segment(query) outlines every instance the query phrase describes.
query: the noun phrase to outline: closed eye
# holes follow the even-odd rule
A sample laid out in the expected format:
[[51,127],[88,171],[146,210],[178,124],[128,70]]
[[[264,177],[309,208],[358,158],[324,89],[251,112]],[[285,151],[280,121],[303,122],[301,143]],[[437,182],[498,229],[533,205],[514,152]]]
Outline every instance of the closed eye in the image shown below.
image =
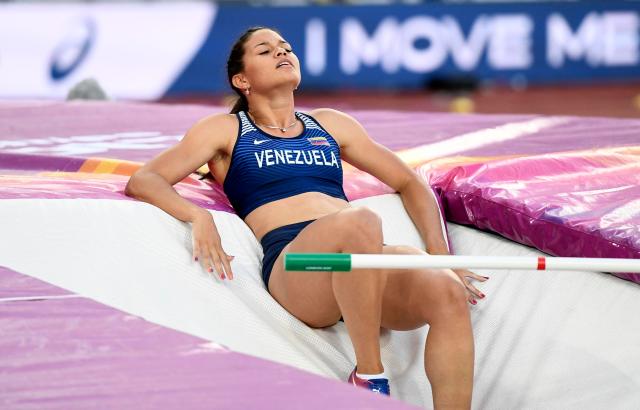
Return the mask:
[[[262,51],[264,52],[260,52],[259,55],[264,55],[269,53],[269,51]],[[286,49],[284,50],[288,53],[292,53],[294,51],[291,49]]]

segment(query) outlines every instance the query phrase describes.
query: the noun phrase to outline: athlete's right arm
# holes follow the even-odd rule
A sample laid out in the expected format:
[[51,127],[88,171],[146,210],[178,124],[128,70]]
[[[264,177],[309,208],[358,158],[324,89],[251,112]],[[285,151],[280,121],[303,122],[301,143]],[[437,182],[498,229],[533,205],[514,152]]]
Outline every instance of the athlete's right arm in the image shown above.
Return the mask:
[[229,114],[220,114],[207,117],[194,125],[179,143],[163,152],[147,163],[132,175],[125,189],[125,194],[156,206],[180,220],[192,223],[193,234],[193,258],[200,261],[204,268],[210,271],[213,266],[222,278],[225,272],[229,279],[233,278],[229,262],[233,257],[227,255],[222,248],[220,238],[211,215],[208,211],[197,206],[177,193],[173,185],[180,181],[215,157],[220,155],[230,145],[230,137],[237,134],[237,121]]

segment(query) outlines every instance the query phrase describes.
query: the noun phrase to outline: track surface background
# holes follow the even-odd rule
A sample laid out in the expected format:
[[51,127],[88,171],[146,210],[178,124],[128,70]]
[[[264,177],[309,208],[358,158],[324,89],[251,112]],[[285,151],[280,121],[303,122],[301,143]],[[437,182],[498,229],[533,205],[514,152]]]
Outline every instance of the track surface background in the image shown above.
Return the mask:
[[[557,115],[598,116],[629,118],[640,118],[640,82],[628,83],[593,85],[539,86],[517,90],[509,87],[485,87],[473,92],[443,93],[411,90],[381,91],[348,91],[324,92],[304,89],[304,83],[296,96],[296,104],[311,107],[329,107],[337,109],[388,109],[402,111],[450,112],[452,102],[458,97],[464,96],[473,100],[475,107],[474,112],[489,114],[534,114]],[[185,96],[161,99],[161,102],[195,102],[203,104],[223,105],[230,96]]]

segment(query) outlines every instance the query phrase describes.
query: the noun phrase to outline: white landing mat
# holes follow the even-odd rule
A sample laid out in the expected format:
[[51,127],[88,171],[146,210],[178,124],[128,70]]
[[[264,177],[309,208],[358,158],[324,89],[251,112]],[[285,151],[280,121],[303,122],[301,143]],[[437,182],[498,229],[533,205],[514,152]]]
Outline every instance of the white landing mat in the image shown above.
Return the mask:
[[[0,201],[0,264],[162,325],[217,342],[233,350],[285,363],[331,378],[345,379],[354,366],[354,355],[343,323],[324,330],[310,329],[281,308],[266,292],[259,275],[262,250],[250,231],[237,216],[222,212],[213,212],[227,253],[237,256],[233,262],[235,280],[222,282],[207,275],[191,258],[190,227],[150,205],[131,201],[22,199]],[[476,345],[474,409],[635,409],[640,407],[640,286],[606,274],[583,272],[478,271],[492,278],[479,286],[488,297],[471,308]],[[431,409],[431,391],[423,370],[423,349],[428,327],[409,332],[383,332],[381,343],[386,372],[390,375],[393,395],[407,402]],[[457,254],[530,256],[540,253],[496,236],[460,226],[448,224],[453,246]],[[386,195],[353,202],[370,207],[382,216],[387,244],[422,244],[397,195]]]

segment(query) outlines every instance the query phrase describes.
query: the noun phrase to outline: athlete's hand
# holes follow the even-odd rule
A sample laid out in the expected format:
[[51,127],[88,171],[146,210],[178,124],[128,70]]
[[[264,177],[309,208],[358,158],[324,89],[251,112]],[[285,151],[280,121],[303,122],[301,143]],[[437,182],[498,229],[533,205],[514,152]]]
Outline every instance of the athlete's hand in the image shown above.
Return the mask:
[[219,275],[221,279],[233,279],[233,274],[230,264],[234,257],[226,254],[221,245],[221,240],[211,214],[208,211],[204,210],[196,215],[192,222],[193,259],[200,262],[204,269],[211,273],[215,272]]
[[482,282],[488,281],[489,277],[482,276],[465,269],[454,269],[453,271],[457,274],[463,283],[467,291],[468,295],[468,302],[474,305],[477,304],[476,297],[482,299],[486,296],[473,285],[470,283],[468,277]]

